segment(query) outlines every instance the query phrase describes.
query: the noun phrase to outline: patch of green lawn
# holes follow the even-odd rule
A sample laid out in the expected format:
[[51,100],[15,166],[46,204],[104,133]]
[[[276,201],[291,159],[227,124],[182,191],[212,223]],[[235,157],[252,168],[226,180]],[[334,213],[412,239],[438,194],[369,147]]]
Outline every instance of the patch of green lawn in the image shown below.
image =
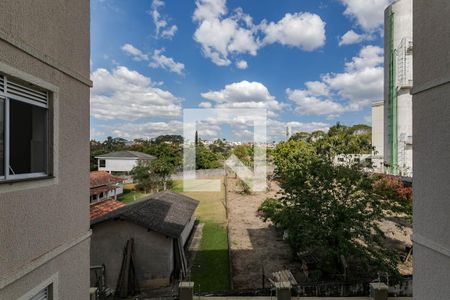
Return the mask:
[[203,234],[199,250],[196,255],[191,271],[192,280],[195,282],[195,292],[201,292],[224,291],[230,289],[229,258],[227,236],[226,228],[222,225],[211,222],[204,223]]
[[197,200],[200,202],[195,214],[200,223],[204,223],[202,238],[200,244],[200,248],[195,257],[191,270],[191,277],[195,284],[194,292],[203,292],[224,291],[230,289],[230,268],[227,229],[226,209],[224,203],[224,192],[223,187],[220,192],[183,192],[182,180],[176,180],[172,189],[175,192],[181,193]]
[[120,201],[124,203],[129,203],[139,199],[147,195],[149,195],[142,192],[137,191],[133,190],[127,190],[125,189],[123,194],[122,195],[118,197],[118,201]]

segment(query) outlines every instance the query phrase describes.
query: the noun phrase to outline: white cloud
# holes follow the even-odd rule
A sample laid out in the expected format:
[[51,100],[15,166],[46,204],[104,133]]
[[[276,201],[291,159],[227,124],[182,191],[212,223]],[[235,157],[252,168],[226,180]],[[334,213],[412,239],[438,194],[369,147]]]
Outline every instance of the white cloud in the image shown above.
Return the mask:
[[263,31],[265,34],[264,43],[268,43],[268,44],[277,42],[281,44],[300,48],[307,51],[312,51],[322,47],[325,43],[326,38],[325,33],[325,22],[318,15],[309,13],[296,13],[292,14],[288,13],[277,23],[272,22],[262,25]]
[[295,90],[287,89],[286,92],[289,100],[293,101],[297,105],[295,110],[299,113],[305,115],[329,115],[334,116],[339,114],[345,111],[344,106],[337,102],[333,101],[329,99],[324,99],[317,97],[311,95],[310,91],[306,90]]
[[331,126],[329,123],[319,122],[289,122],[285,125],[291,127],[292,131],[295,132],[301,131],[303,132],[307,132],[322,131],[327,132]]
[[134,123],[130,123],[111,125],[106,125],[101,127],[108,131],[112,136],[124,138],[128,140],[140,139],[138,138],[148,139],[157,137],[161,135],[171,135],[182,134],[182,130],[183,126],[182,122],[178,121],[171,121],[167,122],[154,122]]
[[164,38],[171,39],[175,34],[177,30],[178,29],[176,25],[173,25],[169,26],[168,22],[167,17],[162,16],[160,12],[159,11],[165,4],[163,0],[153,0],[152,2],[150,14],[152,16],[153,22],[155,26],[155,37],[158,38]]
[[[295,110],[300,114],[311,115],[326,115],[331,119],[345,112],[352,111],[358,111],[369,105],[372,100],[382,98],[384,74],[383,67],[384,56],[382,48],[374,46],[366,46],[361,49],[359,55],[355,57],[349,62],[345,63],[345,69],[343,73],[329,73],[322,76],[322,81],[318,82],[309,82],[305,83],[306,89],[287,89],[287,98],[296,104]],[[341,98],[340,102],[332,99],[335,97]]]
[[127,43],[122,46],[121,49],[123,51],[128,55],[132,56],[134,60],[140,61],[149,59],[147,54],[145,54],[140,50],[136,48],[132,45]]
[[201,102],[199,105],[199,107],[204,108],[212,108],[212,104],[209,102]]
[[367,40],[371,40],[374,38],[369,34],[359,34],[352,30],[350,30],[347,32],[340,38],[339,45],[340,46],[355,44],[357,44]]
[[145,54],[139,49],[130,44],[126,43],[120,48],[128,55],[132,56],[134,60],[141,61],[150,61],[149,67],[154,68],[160,68],[182,75],[184,74],[185,65],[183,63],[177,62],[172,58],[166,56],[162,54],[166,49],[155,49],[151,57],[147,54]]
[[209,20],[216,19],[223,15],[227,14],[226,0],[196,0],[196,9],[194,12],[193,19],[197,21]]
[[236,62],[236,67],[239,69],[247,69],[248,67],[248,65],[247,61],[243,60],[240,60]]
[[[194,40],[201,44],[203,55],[210,59],[216,64],[222,66],[231,64],[228,54],[240,54],[247,53],[252,55],[256,55],[259,45],[255,35],[254,35],[256,28],[249,20],[248,16],[239,11],[230,17],[221,19],[222,13],[218,14],[218,11],[222,12],[227,10],[218,10],[217,5],[213,6],[210,3],[223,2],[225,1],[199,0],[197,3],[197,9],[194,15],[194,20],[198,21],[199,25],[194,34]],[[208,8],[213,9],[208,13]],[[198,9],[201,12],[197,13]]]
[[355,20],[358,25],[364,30],[370,32],[381,28],[384,22],[384,9],[394,0],[341,0],[342,3],[346,8],[343,14]]
[[238,8],[229,14],[226,5],[226,0],[196,0],[196,9],[193,15],[193,20],[197,22],[198,26],[193,36],[194,40],[200,44],[203,55],[219,66],[226,66],[232,63],[230,56],[235,57],[241,54],[245,54],[256,55],[258,50],[264,46],[273,43],[279,43],[285,45],[296,47],[309,51],[319,48],[325,43],[325,24],[318,15],[307,13],[286,14],[283,19],[276,23],[264,20],[258,25],[254,24],[251,16],[243,12],[242,8]]
[[171,72],[178,73],[176,74],[182,75],[185,67],[183,63],[175,62],[173,58],[168,57],[162,54],[164,51],[164,49],[158,49],[156,50],[155,50],[152,56],[152,61],[149,65],[150,67],[155,68],[162,68]]
[[91,75],[94,85],[91,91],[91,116],[97,119],[106,120],[114,120],[118,119],[131,121],[153,116],[161,116],[172,117],[179,116],[181,111],[181,100],[168,91],[157,88],[150,78],[128,68],[123,66],[118,66],[111,71],[101,68],[94,71]]
[[286,131],[287,127],[291,127],[291,133],[299,132],[300,131],[304,132],[323,131],[327,132],[331,126],[331,124],[323,122],[299,122],[295,121],[291,122],[283,122],[276,120],[268,120],[268,142],[275,140],[282,140],[286,138]]
[[383,97],[384,77],[384,71],[383,67],[384,57],[382,48],[374,46],[367,46],[362,48],[358,56],[353,58],[351,62],[346,63],[345,72],[336,74],[327,74],[323,76],[323,80],[331,89],[336,91],[338,95],[345,99],[349,100],[349,110],[359,110],[368,105],[374,99],[379,99]]
[[308,81],[310,82],[306,82],[305,85],[310,93],[311,95],[318,96],[328,96],[330,92],[329,89],[329,88],[325,83],[318,81]]
[[283,105],[277,101],[275,97],[271,95],[268,89],[261,83],[257,82],[243,81],[226,85],[224,89],[217,91],[211,91],[200,94],[204,98],[215,102],[215,108],[256,108],[267,109],[270,115],[274,115],[275,111],[282,110]]

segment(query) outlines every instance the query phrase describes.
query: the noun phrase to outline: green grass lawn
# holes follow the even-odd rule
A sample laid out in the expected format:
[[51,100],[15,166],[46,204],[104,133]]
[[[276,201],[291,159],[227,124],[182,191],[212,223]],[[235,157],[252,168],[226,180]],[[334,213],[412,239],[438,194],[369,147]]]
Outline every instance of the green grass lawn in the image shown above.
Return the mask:
[[137,191],[124,189],[124,193],[120,196],[118,197],[118,201],[120,201],[124,203],[129,203],[139,199],[149,194],[147,194]]
[[201,202],[196,211],[196,216],[200,223],[204,224],[202,239],[200,245],[200,249],[195,258],[191,271],[192,280],[195,282],[195,292],[203,292],[222,291],[230,289],[229,255],[226,224],[226,212],[224,204],[224,191],[216,192],[182,192],[182,182],[179,180],[174,182],[174,186],[173,191],[182,193]]

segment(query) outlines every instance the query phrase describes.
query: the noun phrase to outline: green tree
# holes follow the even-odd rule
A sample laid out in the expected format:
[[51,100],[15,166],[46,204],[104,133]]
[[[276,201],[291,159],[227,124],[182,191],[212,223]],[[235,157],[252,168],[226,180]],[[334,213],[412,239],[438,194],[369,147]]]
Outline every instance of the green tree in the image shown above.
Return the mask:
[[132,177],[134,182],[136,182],[138,189],[143,190],[146,192],[155,190],[159,191],[161,189],[166,190],[171,182],[170,178],[174,171],[175,171],[175,167],[170,160],[163,157],[150,161],[140,162],[135,166],[131,172]]
[[245,165],[249,167],[253,167],[253,157],[254,149],[252,145],[248,145],[244,144],[242,145],[238,145],[233,148],[232,153]]
[[[344,147],[351,138],[346,131],[338,126],[331,133],[322,135],[314,141],[309,142],[293,139],[279,144],[273,152],[273,159],[276,166],[276,172],[283,190],[281,199],[267,199],[261,207],[265,220],[269,219],[283,228],[288,232],[288,239],[295,253],[309,253],[319,257],[318,270],[320,279],[332,279],[337,274],[343,274],[341,256],[345,257],[349,265],[349,275],[359,278],[368,274],[372,275],[379,271],[387,272],[394,276],[399,276],[397,269],[399,257],[396,252],[384,246],[385,237],[379,226],[384,218],[402,210],[403,204],[390,198],[386,190],[386,185],[377,184],[379,178],[367,175],[360,164],[346,165],[337,165],[333,163],[333,154],[350,149]],[[336,142],[336,135],[348,140]]]
[[220,156],[212,151],[200,141],[196,148],[196,169],[213,169],[222,167],[223,163]]
[[162,157],[155,160],[151,161],[150,162],[150,172],[156,176],[162,184],[163,186],[163,190],[167,190],[168,186],[168,183],[172,183],[170,179],[175,170],[175,166],[170,158],[166,157]]
[[155,189],[157,189],[158,185],[158,178],[151,172],[150,163],[148,162],[141,161],[132,169],[131,174],[133,181],[137,184],[136,186],[138,190],[142,190],[146,193]]

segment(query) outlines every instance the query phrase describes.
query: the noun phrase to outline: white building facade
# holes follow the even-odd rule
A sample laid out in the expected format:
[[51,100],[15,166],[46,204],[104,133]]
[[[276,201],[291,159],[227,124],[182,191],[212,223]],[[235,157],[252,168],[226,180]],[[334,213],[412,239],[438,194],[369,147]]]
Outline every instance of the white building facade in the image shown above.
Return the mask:
[[413,50],[412,31],[413,27],[412,14],[412,0],[397,0],[385,10],[385,55],[384,120],[384,160],[387,167],[386,171],[394,175],[412,176],[413,172],[412,167],[412,99],[411,90],[413,86],[413,67],[412,63],[413,55]]
[[139,152],[133,151],[120,151],[118,152],[114,152],[102,155],[96,157],[98,161],[98,171],[105,171],[111,173],[128,173],[141,161],[150,161],[156,159],[154,156]]
[[376,101],[372,102],[372,145],[374,148],[372,156],[374,171],[378,173],[384,173],[384,112],[384,101]]

